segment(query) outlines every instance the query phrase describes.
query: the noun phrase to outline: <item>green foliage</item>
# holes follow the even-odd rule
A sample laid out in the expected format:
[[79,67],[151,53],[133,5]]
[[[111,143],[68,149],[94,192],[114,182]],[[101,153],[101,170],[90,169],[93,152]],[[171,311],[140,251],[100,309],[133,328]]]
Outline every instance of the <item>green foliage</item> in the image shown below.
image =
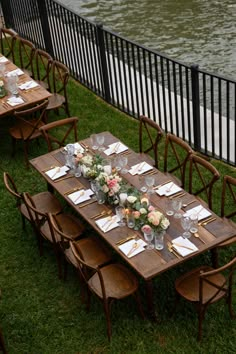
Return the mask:
[[[77,276],[73,268],[69,266],[68,279],[64,282],[58,279],[56,259],[50,245],[45,242],[43,257],[39,256],[36,240],[29,224],[24,232],[21,226],[21,217],[15,206],[13,198],[6,191],[1,178],[0,183],[0,195],[1,199],[0,214],[1,219],[0,228],[1,245],[0,252],[0,268],[2,296],[0,303],[0,323],[5,337],[8,350],[10,354],[28,354],[123,353],[137,353],[141,354],[152,353],[218,353],[235,353],[236,324],[230,320],[225,303],[209,308],[204,325],[202,345],[196,341],[197,319],[194,308],[181,302],[173,318],[169,317],[174,309],[174,280],[181,273],[205,262],[210,263],[209,255],[205,254],[184,263],[181,267],[175,268],[157,277],[154,282],[154,292],[156,308],[161,323],[153,323],[148,320],[143,320],[139,317],[134,300],[130,298],[113,304],[112,319],[113,336],[110,344],[106,335],[106,324],[102,306],[94,297],[91,305],[91,309],[88,314],[80,298],[80,288]],[[138,122],[112,108],[86,89],[70,80],[68,93],[71,115],[79,117],[79,139],[86,138],[91,134],[103,131],[110,131],[134,150],[138,151]],[[7,130],[14,122],[9,116],[1,119],[0,172],[7,171],[12,175],[20,190],[35,193],[46,189],[45,181],[32,169],[26,170],[22,147],[19,143],[15,157],[11,158],[11,141]],[[30,159],[46,152],[46,145],[42,140],[38,143],[33,141],[30,148]],[[224,173],[235,175],[235,169],[215,161],[212,161],[223,175]],[[220,181],[216,187],[214,195],[214,209],[219,212],[221,185]],[[144,281],[140,280],[140,289],[143,303],[146,304]],[[64,115],[57,116],[50,112],[50,120],[59,119]],[[220,261],[225,261],[228,255],[226,251]],[[160,155],[163,156],[163,142],[160,148]],[[236,305],[236,296],[234,287],[234,305]]]

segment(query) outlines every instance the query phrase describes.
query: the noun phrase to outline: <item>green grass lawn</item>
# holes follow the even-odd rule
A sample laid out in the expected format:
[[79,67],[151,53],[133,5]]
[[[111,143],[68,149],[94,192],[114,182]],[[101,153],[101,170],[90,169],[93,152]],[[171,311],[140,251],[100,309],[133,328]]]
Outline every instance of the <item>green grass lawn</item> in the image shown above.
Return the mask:
[[[106,326],[102,305],[94,297],[91,306],[91,310],[88,314],[80,300],[80,287],[75,270],[69,266],[68,279],[64,282],[58,279],[56,261],[51,247],[45,243],[43,257],[39,256],[36,240],[29,224],[26,231],[22,231],[20,215],[16,209],[13,198],[6,192],[2,177],[0,183],[0,235],[1,239],[0,256],[0,286],[2,290],[2,299],[0,303],[0,322],[5,338],[9,354],[34,354],[123,353],[205,353],[210,354],[235,353],[236,343],[236,322],[230,320],[226,305],[222,302],[209,308],[203,328],[203,339],[201,345],[196,341],[197,325],[197,317],[192,305],[181,302],[175,314],[171,317],[175,298],[174,281],[181,273],[199,264],[211,262],[208,253],[187,262],[182,266],[167,272],[156,278],[154,282],[155,305],[161,323],[153,323],[148,320],[143,320],[139,317],[134,300],[130,298],[113,304],[112,319],[113,336],[110,344],[107,339]],[[71,80],[69,86],[69,97],[71,116],[79,116],[79,140],[92,134],[108,130],[138,152],[138,122],[107,105],[89,91]],[[21,191],[38,192],[47,189],[44,180],[32,169],[25,169],[23,150],[20,145],[14,158],[11,157],[11,140],[7,132],[13,120],[7,117],[1,120],[0,137],[0,164],[1,172],[8,171],[14,178]],[[39,145],[35,142],[31,145],[30,159],[46,152],[46,145],[42,140]],[[227,173],[235,176],[235,169],[219,162],[212,161],[222,175]],[[214,195],[214,210],[219,212],[221,187],[221,182],[217,182]],[[221,263],[225,263],[234,250],[222,251],[220,257]],[[143,302],[145,303],[144,283],[140,278],[140,290]],[[162,167],[164,142],[160,149],[161,163],[160,170]],[[234,286],[234,304],[236,308],[236,287]],[[59,119],[56,115],[50,113],[50,119]]]

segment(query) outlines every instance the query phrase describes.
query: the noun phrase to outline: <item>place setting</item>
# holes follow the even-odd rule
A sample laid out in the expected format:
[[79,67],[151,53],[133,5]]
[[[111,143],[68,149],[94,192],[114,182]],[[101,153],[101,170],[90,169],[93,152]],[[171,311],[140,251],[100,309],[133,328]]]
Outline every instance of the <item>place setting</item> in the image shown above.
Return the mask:
[[140,175],[149,171],[153,170],[153,166],[152,166],[146,162],[144,161],[142,162],[141,162],[132,166],[129,170],[128,172],[132,175],[134,176],[135,175]]
[[113,154],[120,154],[125,152],[128,151],[128,147],[124,144],[121,142],[119,141],[108,145],[108,148],[103,152],[108,156],[109,156]]

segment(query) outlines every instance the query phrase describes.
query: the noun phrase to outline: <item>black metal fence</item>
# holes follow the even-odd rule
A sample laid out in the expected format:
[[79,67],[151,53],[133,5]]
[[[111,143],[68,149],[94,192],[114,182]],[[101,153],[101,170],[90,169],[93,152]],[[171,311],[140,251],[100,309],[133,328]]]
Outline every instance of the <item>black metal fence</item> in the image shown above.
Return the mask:
[[46,50],[55,58],[63,62],[69,67],[72,76],[112,105],[134,117],[141,115],[146,115],[153,119],[166,131],[174,133],[189,142],[195,149],[215,158],[223,160],[231,164],[236,165],[236,128],[235,124],[236,108],[236,81],[201,70],[195,65],[189,66],[142,46],[114,33],[113,32],[74,13],[54,0],[1,0],[6,26],[11,27],[22,36],[34,42],[36,46]]

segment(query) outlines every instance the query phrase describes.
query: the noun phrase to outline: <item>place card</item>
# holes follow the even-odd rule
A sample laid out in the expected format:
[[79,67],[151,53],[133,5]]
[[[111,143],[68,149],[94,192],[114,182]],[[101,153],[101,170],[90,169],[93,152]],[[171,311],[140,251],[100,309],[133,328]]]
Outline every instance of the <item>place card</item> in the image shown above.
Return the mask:
[[198,251],[198,248],[188,239],[184,238],[181,236],[180,236],[175,239],[172,240],[172,245],[173,249],[177,251],[182,257],[184,257],[188,255],[197,251]]
[[130,168],[129,172],[131,175],[135,175],[137,174],[139,175],[144,173],[145,172],[149,171],[153,169],[153,166],[149,165],[147,162],[143,161],[143,162],[137,164],[131,167],[131,170]]
[[162,186],[161,186],[157,189],[154,191],[160,196],[166,195],[164,196],[170,196],[175,194],[182,190],[182,188],[175,184],[176,183],[170,182],[166,184]]
[[147,244],[144,240],[141,239],[137,240],[131,239],[133,240],[130,240],[125,243],[124,243],[118,247],[128,258],[130,258],[144,251]]
[[105,233],[119,226],[118,222],[119,220],[119,218],[115,215],[113,216],[109,216],[95,221],[95,222],[100,229]]
[[112,154],[118,154],[123,152],[129,149],[128,148],[128,147],[122,143],[118,141],[119,142],[116,142],[112,144],[108,145],[110,147],[103,152],[108,156]]
[[91,199],[91,195],[95,194],[94,193],[91,189],[87,189],[87,190],[82,189],[77,191],[76,191],[68,195],[68,198],[71,199],[72,202],[77,205],[83,202]]
[[55,180],[65,175],[66,175],[66,174],[69,169],[67,166],[63,166],[61,167],[55,167],[45,172],[46,175],[53,180]]
[[198,222],[199,221],[208,217],[212,215],[212,213],[201,205],[199,205],[195,207],[186,211],[184,215],[191,216],[193,214],[197,214],[198,218]]

